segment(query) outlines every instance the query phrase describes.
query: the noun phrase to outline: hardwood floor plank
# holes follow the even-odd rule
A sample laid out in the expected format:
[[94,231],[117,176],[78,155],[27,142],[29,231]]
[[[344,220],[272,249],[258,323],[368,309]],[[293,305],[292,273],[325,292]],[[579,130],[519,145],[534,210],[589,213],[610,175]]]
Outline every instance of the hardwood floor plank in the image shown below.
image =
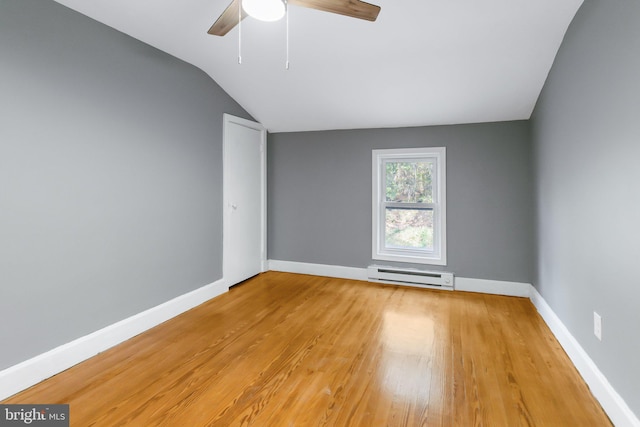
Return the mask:
[[612,425],[528,299],[458,292],[436,291],[321,277],[271,272],[256,277],[220,296],[14,396],[2,403],[70,403],[71,426],[463,426],[608,426]]

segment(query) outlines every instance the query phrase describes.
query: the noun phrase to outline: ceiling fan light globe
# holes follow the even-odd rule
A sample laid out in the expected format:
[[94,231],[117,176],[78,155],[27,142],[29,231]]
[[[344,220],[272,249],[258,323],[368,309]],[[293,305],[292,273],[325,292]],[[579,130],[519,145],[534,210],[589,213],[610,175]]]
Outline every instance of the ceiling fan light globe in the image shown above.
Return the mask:
[[285,14],[285,5],[283,0],[242,0],[242,7],[249,16],[262,21],[271,22],[281,19]]

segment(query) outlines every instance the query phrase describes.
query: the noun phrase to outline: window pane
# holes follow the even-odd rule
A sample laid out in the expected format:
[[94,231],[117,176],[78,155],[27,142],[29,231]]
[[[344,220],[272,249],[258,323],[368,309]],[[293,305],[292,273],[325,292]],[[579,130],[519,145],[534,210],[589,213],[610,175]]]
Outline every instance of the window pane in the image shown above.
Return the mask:
[[433,210],[427,209],[413,209],[385,208],[385,246],[389,248],[403,248],[433,251]]
[[426,161],[388,161],[385,162],[386,194],[386,201],[395,202],[422,203],[433,203],[433,186],[432,182],[434,171],[434,162]]

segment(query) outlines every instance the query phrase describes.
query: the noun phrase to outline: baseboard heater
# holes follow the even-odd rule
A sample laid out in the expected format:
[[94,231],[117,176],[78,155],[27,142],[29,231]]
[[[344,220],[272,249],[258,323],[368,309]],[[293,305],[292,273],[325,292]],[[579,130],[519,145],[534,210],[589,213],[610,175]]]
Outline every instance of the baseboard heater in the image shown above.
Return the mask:
[[448,272],[428,271],[413,269],[394,267],[389,267],[373,265],[368,267],[368,278],[370,282],[385,283],[419,287],[452,290],[454,289],[454,275]]

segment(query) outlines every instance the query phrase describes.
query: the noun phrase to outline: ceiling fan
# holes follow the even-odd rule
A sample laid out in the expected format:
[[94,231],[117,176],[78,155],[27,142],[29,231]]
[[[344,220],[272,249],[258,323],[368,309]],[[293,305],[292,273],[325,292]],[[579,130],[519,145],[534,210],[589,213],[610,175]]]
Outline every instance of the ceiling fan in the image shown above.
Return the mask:
[[[284,15],[285,7],[285,0],[271,0],[267,2],[266,0],[233,0],[208,31],[208,34],[222,36],[226,34],[248,15],[264,20],[271,21],[277,20]],[[358,0],[286,0],[287,5],[295,5],[370,21],[375,21],[380,11],[381,7]],[[276,14],[262,17],[258,16],[253,13],[254,8],[262,8],[266,2],[276,6]],[[239,9],[242,1],[242,11]]]

